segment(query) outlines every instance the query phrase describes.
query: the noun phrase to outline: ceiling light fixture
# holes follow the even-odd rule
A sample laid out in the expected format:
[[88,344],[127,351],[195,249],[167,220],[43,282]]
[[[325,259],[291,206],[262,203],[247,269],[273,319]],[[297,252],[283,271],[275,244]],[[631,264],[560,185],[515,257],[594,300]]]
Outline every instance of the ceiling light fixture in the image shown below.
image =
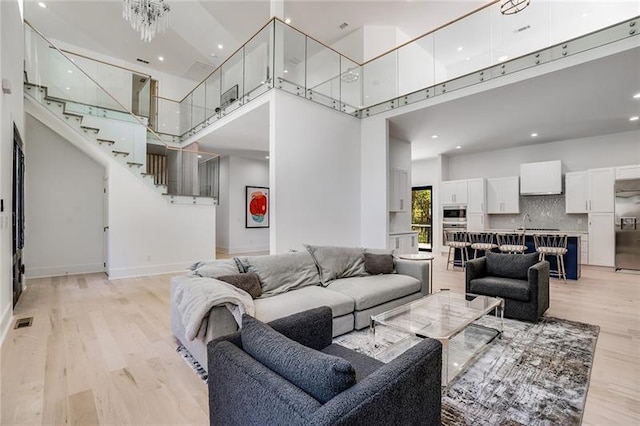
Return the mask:
[[141,40],[149,42],[153,39],[158,32],[164,32],[169,24],[169,16],[170,6],[163,0],[123,0],[123,18],[131,23],[132,28],[140,32]]
[[532,132],[531,137],[537,137],[538,135],[538,133],[533,133]]
[[68,74],[69,72],[70,74],[74,72],[72,70],[68,70]]
[[636,94],[632,97],[635,99],[640,99],[640,92]]
[[455,149],[460,149],[463,147],[459,145],[455,147],[457,148]]
[[440,136],[436,134],[435,134],[431,136],[432,139],[436,139]]
[[223,44],[218,44],[217,48],[221,50],[222,48],[223,50],[224,45],[223,47]]
[[284,22],[287,24],[290,24],[291,23],[291,19],[290,18],[286,18]]
[[629,118],[629,121],[638,121],[640,118],[639,116],[633,116]]
[[42,8],[47,8],[47,5],[45,3],[41,2],[39,2],[38,5]]
[[163,56],[159,56],[158,59],[160,61],[164,61],[164,57]]
[[265,159],[268,159],[266,160],[270,159],[270,156],[265,156]]
[[530,0],[501,0],[500,5],[500,12],[504,15],[510,15],[518,13],[524,9],[530,4]]
[[457,51],[459,52],[463,50],[463,47],[462,46],[458,46]]

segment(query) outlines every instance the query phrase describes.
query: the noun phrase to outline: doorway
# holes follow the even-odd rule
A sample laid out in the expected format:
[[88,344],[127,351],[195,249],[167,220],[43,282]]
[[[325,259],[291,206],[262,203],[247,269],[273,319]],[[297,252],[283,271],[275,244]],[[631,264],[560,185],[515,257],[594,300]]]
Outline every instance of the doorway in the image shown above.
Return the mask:
[[13,162],[12,185],[12,260],[13,306],[15,307],[22,292],[22,286],[24,270],[23,258],[24,238],[24,220],[25,216],[24,211],[24,161],[23,144],[17,128],[14,123],[13,134]]
[[418,246],[420,251],[432,251],[432,186],[420,186],[412,188],[412,230],[418,233]]

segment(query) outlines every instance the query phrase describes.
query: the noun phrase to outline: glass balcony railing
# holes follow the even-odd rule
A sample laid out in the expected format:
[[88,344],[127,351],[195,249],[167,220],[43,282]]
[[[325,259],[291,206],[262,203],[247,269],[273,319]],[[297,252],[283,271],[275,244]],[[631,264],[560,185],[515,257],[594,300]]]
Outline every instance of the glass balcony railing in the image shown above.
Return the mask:
[[530,6],[516,15],[502,16],[499,10],[499,2],[494,2],[470,14],[363,64],[354,61],[277,19],[273,19],[180,102],[157,98],[159,131],[186,138],[274,87],[355,116],[362,118],[515,72],[636,35],[636,22],[640,16],[640,2],[531,2]]
[[[122,157],[128,166],[143,179],[150,179],[164,194],[176,196],[218,198],[219,176],[219,160],[216,154],[205,152],[195,143],[183,148],[175,137],[156,132],[148,126],[153,104],[149,89],[150,76],[146,76],[147,81],[141,81],[139,73],[60,50],[27,23],[25,30],[25,92],[79,133],[84,134],[115,157]],[[179,126],[179,108],[167,115],[175,120],[169,125]],[[163,103],[163,107],[172,105]]]

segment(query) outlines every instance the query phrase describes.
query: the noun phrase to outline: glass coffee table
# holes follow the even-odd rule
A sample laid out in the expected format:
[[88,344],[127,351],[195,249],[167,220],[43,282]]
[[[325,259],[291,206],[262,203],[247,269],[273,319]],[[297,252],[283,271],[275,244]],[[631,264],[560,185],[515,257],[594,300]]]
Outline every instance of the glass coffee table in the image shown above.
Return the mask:
[[[492,341],[502,334],[504,299],[478,295],[453,293],[448,290],[442,290],[438,292],[380,314],[371,316],[371,333],[375,345],[376,327],[383,325],[407,335],[376,353],[375,357],[384,362],[391,360],[426,337],[437,339],[442,343],[442,385],[446,386]],[[494,310],[500,326],[496,329],[477,324],[473,322]]]

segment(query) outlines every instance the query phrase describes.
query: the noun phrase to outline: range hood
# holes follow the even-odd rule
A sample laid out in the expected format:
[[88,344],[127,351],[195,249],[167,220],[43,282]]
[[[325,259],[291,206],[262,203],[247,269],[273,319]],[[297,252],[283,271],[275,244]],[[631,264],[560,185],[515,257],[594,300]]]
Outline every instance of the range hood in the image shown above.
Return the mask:
[[520,195],[554,195],[562,193],[562,165],[560,160],[552,161],[520,164]]

